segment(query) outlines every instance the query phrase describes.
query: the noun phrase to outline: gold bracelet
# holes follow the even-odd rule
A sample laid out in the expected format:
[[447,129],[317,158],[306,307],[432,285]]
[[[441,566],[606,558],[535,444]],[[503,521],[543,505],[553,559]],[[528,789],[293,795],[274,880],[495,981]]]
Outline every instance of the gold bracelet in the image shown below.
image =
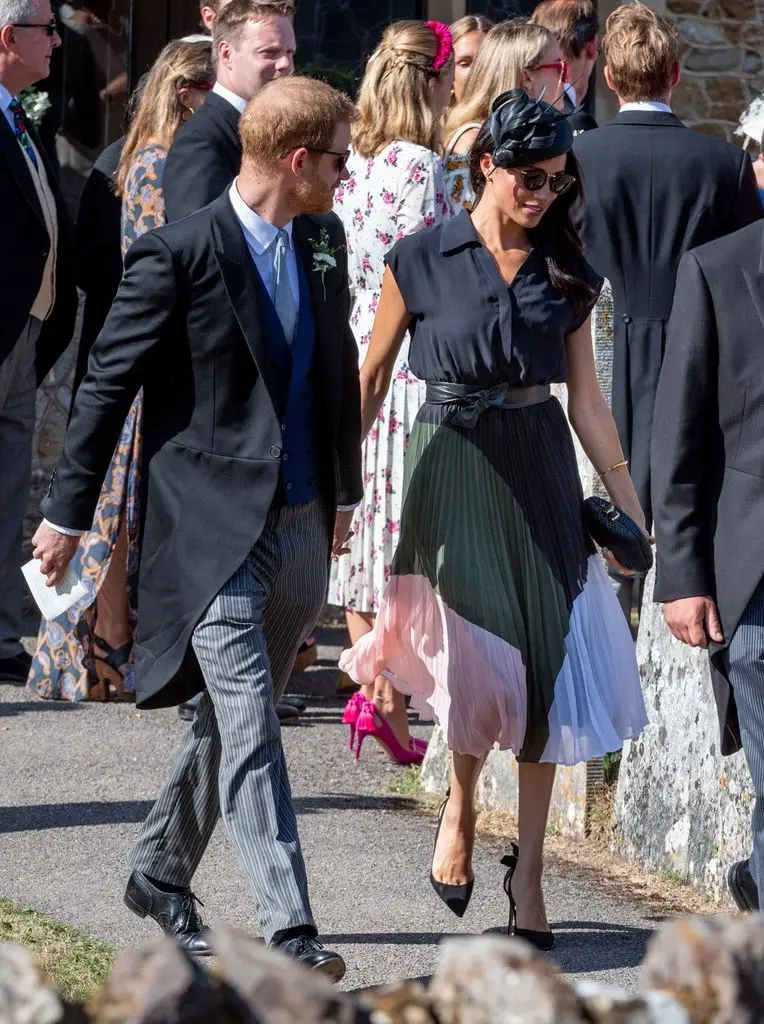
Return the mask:
[[629,464],[629,460],[624,459],[612,465],[607,469],[603,471],[598,474],[600,479],[604,480],[605,476],[621,468],[627,467]]

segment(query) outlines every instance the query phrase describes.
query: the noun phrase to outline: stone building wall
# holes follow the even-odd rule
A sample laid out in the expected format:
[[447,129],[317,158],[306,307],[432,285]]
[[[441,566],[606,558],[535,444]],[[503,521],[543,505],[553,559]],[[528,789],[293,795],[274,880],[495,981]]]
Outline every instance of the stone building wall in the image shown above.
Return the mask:
[[764,43],[764,0],[667,0],[667,12],[676,18],[683,47],[684,75],[674,95],[673,104],[679,116],[693,127],[731,141],[738,141],[734,135],[740,115],[749,103],[764,91],[764,62],[762,58],[762,47]]

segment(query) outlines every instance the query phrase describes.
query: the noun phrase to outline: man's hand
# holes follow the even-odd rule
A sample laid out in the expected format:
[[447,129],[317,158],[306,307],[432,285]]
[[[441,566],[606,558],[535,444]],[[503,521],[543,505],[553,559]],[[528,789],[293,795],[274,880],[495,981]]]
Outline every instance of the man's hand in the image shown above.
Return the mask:
[[45,524],[41,524],[33,538],[33,557],[41,561],[41,571],[47,578],[46,586],[53,587],[62,580],[68,566],[76,551],[80,537],[64,535]]
[[347,545],[352,535],[351,530],[351,525],[355,510],[348,511],[338,511],[336,515],[334,533],[332,545],[332,557],[335,559],[350,552],[349,548]]
[[711,641],[722,643],[724,638],[717,608],[713,600],[706,596],[681,599],[666,603],[664,607],[665,620],[672,634],[680,641],[692,647],[707,649]]

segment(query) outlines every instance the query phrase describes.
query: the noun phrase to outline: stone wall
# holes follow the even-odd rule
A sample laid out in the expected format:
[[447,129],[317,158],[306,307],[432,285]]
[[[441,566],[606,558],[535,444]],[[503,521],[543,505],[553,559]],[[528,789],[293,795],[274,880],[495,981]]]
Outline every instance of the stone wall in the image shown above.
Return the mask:
[[764,0],[666,0],[668,13],[676,17],[683,46],[683,78],[675,92],[672,102],[676,113],[690,126],[725,139],[740,142],[734,135],[741,114],[750,102],[764,91],[764,62],[762,58],[762,45],[764,41]]
[[672,637],[664,624],[661,608],[652,603],[653,578],[648,579],[637,651],[650,724],[638,741],[626,745],[621,765],[614,825],[614,847],[628,859],[650,869],[667,872],[702,889],[722,901],[730,903],[725,882],[727,870],[732,863],[748,856],[751,849],[750,819],[754,797],[743,753],[724,759],[719,752],[719,730],[706,653],[685,647]]

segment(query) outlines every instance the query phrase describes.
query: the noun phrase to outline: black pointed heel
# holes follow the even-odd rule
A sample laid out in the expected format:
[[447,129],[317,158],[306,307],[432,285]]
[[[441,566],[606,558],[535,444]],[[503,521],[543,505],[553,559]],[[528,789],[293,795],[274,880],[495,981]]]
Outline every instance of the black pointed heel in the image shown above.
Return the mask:
[[[463,917],[471,900],[474,884],[474,878],[464,885],[450,885],[438,881],[431,869],[430,876],[430,882],[437,895],[450,910],[459,918]],[[448,801],[450,797],[450,789],[446,795],[446,799],[440,808],[433,851],[436,849],[440,830]]]
[[525,940],[539,950],[546,952],[551,950],[555,944],[555,937],[552,931],[547,932],[527,929],[521,929],[517,927],[517,909],[511,886],[514,873],[517,866],[519,855],[519,849],[517,844],[512,843],[512,853],[501,859],[501,864],[508,868],[504,881],[504,890],[509,900],[510,906],[509,920],[507,930],[508,936],[515,936]]

